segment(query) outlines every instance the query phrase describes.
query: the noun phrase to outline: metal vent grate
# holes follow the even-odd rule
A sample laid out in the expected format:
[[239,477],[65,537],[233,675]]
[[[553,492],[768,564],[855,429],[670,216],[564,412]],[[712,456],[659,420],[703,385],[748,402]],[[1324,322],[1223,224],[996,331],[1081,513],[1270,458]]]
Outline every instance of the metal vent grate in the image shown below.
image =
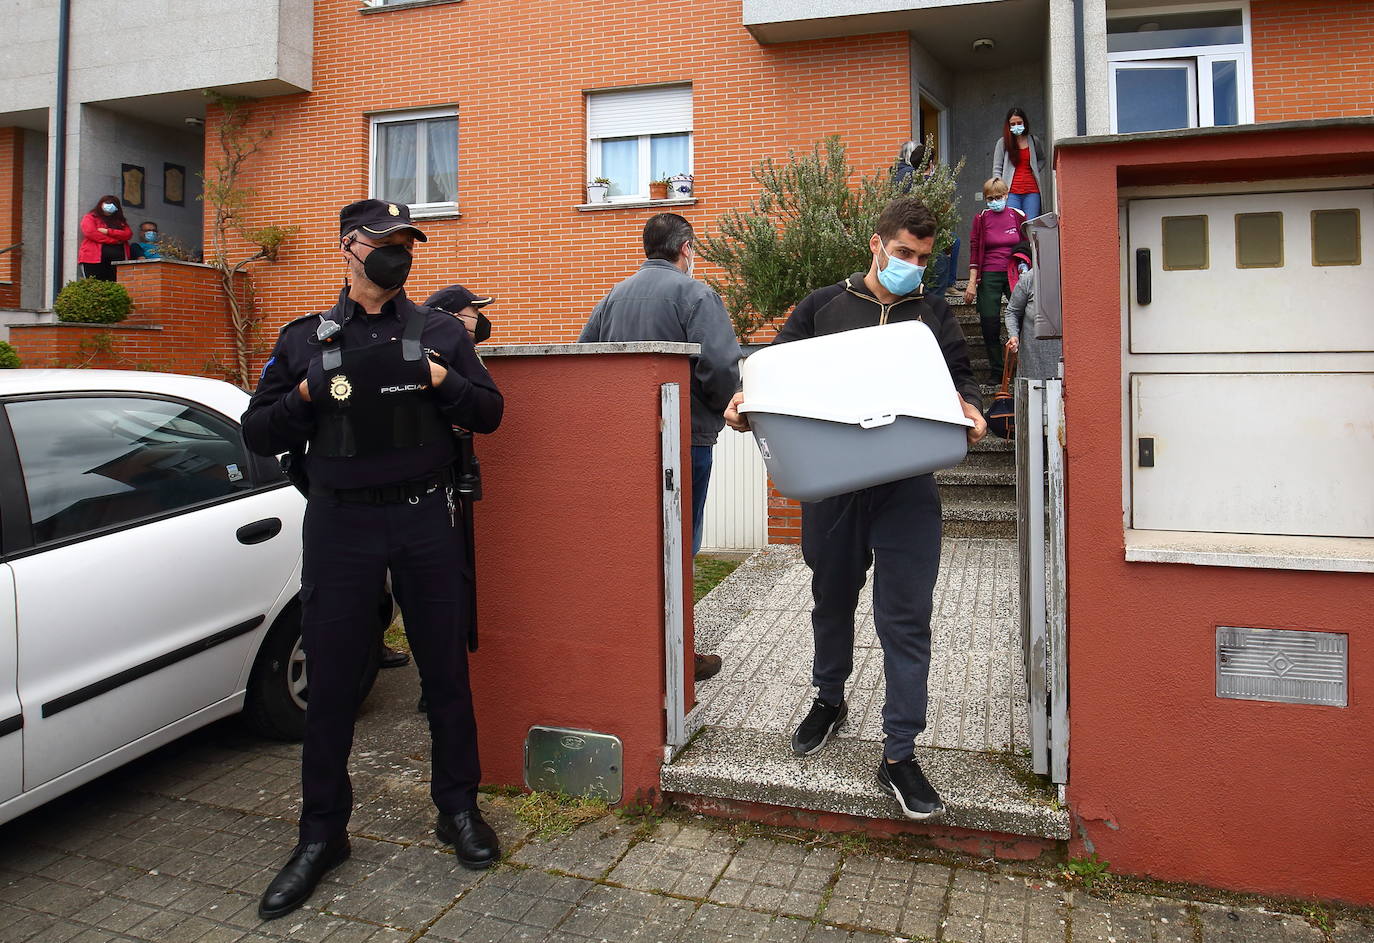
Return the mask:
[[1219,697],[1253,700],[1346,707],[1348,699],[1348,636],[1341,633],[1220,626],[1216,634],[1216,690]]

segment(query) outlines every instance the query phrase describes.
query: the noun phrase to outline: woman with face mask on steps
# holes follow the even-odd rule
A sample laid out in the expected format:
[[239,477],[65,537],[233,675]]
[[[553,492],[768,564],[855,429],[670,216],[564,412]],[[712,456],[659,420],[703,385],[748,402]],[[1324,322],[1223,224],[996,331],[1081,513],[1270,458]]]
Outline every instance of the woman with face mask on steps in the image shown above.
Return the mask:
[[133,235],[124,215],[118,198],[110,193],[100,198],[90,212],[83,217],[80,224],[82,237],[78,252],[79,269],[81,276],[108,281],[116,281],[113,262],[127,260],[129,256],[129,242]]
[[1043,206],[1042,196],[1048,176],[1048,151],[1039,138],[1032,134],[1025,112],[1020,107],[1013,107],[1008,111],[1001,134],[995,145],[992,166],[992,176],[1007,182],[1009,188],[1008,205],[1025,213],[1027,218],[1034,219],[1048,208]]
[[987,208],[975,217],[971,226],[969,279],[964,295],[965,304],[976,303],[989,364],[991,382],[999,382],[1003,369],[1003,353],[1000,338],[1002,323],[1000,312],[1001,303],[1009,288],[1007,269],[1012,250],[1021,240],[1021,225],[1026,219],[1025,213],[1008,205],[1008,185],[1000,178],[991,178],[983,185],[983,194]]

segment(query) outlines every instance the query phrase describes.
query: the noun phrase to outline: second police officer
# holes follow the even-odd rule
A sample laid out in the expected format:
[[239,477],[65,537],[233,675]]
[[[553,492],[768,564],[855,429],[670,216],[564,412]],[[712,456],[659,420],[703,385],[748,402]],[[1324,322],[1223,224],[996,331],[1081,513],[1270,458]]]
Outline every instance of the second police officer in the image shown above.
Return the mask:
[[364,199],[340,210],[339,248],[349,279],[331,310],[297,319],[283,328],[242,421],[246,444],[259,455],[294,452],[308,481],[300,599],[310,684],[302,758],[302,803],[298,845],[259,903],[263,919],[281,917],[306,901],[323,875],[348,857],[352,791],[347,769],[360,681],[378,639],[375,618],[388,570],[429,704],[432,756],[431,796],[439,812],[436,830],[466,868],[488,868],[500,858],[497,838],[476,807],[480,771],[467,659],[468,621],[467,548],[453,490],[454,425],[480,433],[493,432],[503,416],[503,398],[477,356],[467,329],[452,315],[412,303],[403,292],[416,240],[427,241],[404,205]]

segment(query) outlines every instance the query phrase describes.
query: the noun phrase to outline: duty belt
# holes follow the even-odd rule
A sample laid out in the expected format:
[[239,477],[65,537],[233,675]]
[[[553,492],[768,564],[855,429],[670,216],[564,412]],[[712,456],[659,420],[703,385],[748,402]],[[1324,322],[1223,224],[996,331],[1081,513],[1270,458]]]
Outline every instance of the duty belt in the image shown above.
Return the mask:
[[418,499],[439,489],[452,485],[454,480],[451,468],[446,468],[428,476],[403,482],[351,489],[333,489],[311,486],[311,495],[330,498],[346,503],[373,505],[395,504],[404,502],[417,503]]

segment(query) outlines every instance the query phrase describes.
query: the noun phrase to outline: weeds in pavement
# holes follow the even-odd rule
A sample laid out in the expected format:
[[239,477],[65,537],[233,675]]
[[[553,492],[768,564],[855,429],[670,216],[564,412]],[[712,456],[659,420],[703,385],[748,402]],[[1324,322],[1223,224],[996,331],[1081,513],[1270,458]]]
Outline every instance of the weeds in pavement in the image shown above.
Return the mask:
[[1110,863],[1100,858],[1094,851],[1088,858],[1070,858],[1064,867],[1063,872],[1066,878],[1079,880],[1083,887],[1090,890],[1097,884],[1104,881],[1109,875]]
[[535,791],[514,800],[512,804],[513,811],[520,821],[535,831],[536,837],[545,839],[567,834],[584,824],[605,816],[608,812],[607,804],[601,799],[585,797],[571,797],[556,793]]

